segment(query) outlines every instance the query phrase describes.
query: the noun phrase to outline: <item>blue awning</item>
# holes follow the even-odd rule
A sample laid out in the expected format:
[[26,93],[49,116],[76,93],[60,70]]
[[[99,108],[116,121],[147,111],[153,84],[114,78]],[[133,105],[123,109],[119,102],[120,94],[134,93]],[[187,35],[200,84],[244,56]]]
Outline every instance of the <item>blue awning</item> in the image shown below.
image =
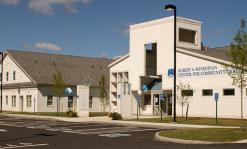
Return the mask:
[[162,90],[162,81],[160,79],[156,79],[152,81],[152,82],[147,85],[147,89],[150,90]]

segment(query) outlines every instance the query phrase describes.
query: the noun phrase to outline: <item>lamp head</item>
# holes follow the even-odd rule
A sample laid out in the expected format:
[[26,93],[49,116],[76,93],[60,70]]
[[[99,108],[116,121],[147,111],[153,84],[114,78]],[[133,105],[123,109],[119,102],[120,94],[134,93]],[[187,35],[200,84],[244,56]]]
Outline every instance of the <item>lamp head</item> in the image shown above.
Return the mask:
[[142,91],[140,90],[138,90],[137,94],[140,95],[142,94]]
[[165,6],[165,10],[172,11],[172,10],[176,10],[176,6],[171,4],[169,4]]

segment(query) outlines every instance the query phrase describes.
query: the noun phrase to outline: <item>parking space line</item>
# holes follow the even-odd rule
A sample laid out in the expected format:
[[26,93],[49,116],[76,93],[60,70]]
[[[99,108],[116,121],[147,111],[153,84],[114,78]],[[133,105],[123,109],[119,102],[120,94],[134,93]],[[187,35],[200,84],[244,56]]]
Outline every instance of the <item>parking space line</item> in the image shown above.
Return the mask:
[[0,149],[9,149],[22,148],[35,147],[43,146],[47,146],[50,144],[33,144],[19,145],[14,145],[8,144],[8,146],[4,147],[0,147]]

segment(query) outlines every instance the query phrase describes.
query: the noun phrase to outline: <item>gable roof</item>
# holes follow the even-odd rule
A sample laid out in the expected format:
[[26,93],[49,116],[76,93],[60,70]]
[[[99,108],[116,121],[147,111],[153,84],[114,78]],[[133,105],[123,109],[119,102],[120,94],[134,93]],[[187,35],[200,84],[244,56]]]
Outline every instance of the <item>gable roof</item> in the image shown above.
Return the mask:
[[211,48],[210,48],[206,50],[199,50],[184,48],[182,48],[178,47],[181,49],[191,52],[199,54],[206,56],[207,56],[218,59],[222,60],[227,61],[229,62],[230,60],[228,56],[229,47],[225,46],[227,47]]
[[78,56],[65,55],[53,54],[33,52],[21,51],[10,50],[6,50],[7,54],[9,54],[12,59],[30,76],[35,83],[39,85],[46,84],[53,84],[53,81],[52,77],[55,72],[58,71],[62,73],[64,81],[67,85],[77,85],[90,84],[90,86],[98,86],[100,79],[103,74],[105,75],[107,82],[109,79],[109,70],[108,66],[112,61],[111,59],[97,58],[86,57]]

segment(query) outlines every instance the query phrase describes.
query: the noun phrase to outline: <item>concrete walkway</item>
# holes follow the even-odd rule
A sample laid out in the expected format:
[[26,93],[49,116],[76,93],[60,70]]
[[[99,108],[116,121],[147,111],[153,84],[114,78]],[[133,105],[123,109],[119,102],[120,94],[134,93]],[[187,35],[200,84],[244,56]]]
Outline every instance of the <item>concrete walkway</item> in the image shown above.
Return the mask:
[[1,117],[1,115],[4,116],[22,118],[39,119],[44,120],[53,120],[71,122],[93,122],[108,123],[118,125],[124,125],[128,126],[130,125],[135,126],[148,127],[164,129],[170,129],[189,128],[240,128],[238,127],[233,127],[217,126],[199,125],[184,124],[168,123],[156,123],[148,122],[130,121],[112,120],[108,117],[96,117],[78,118],[73,118],[61,117],[49,116],[31,115],[12,114],[0,114]]

